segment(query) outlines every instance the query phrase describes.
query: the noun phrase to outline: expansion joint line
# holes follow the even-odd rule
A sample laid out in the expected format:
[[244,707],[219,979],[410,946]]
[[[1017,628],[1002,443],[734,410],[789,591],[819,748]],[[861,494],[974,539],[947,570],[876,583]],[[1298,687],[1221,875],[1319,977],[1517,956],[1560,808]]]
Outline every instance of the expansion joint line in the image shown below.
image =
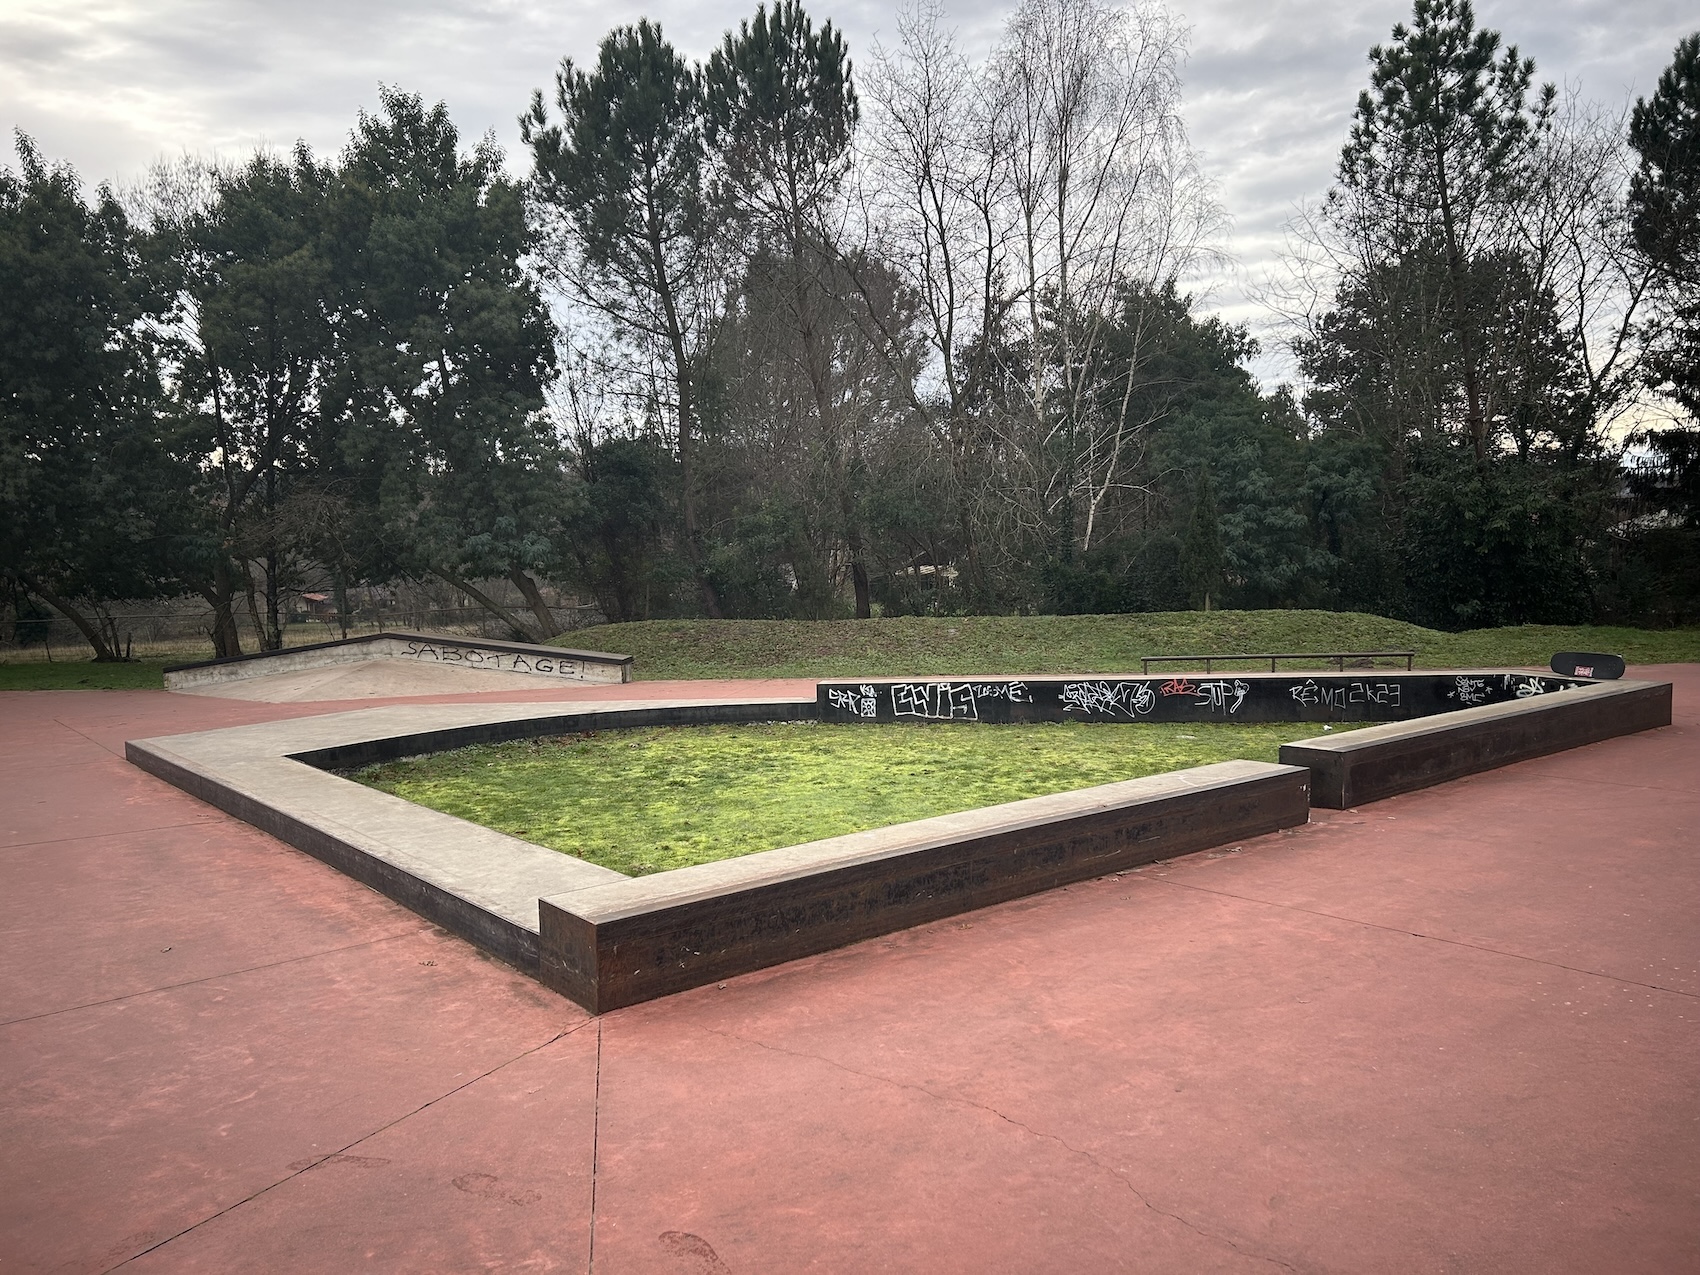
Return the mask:
[[108,1275],[241,1207],[329,1161],[346,1154],[371,1139],[418,1115],[515,1063],[527,1058],[590,1025],[593,1019],[557,1033],[544,1041],[511,1057],[413,1109],[360,1136],[344,1146],[324,1154],[274,1182],[131,1255],[106,1270],[102,1275]]
[[54,722],[111,755],[125,760],[125,755],[122,749],[114,749],[94,738],[82,730],[59,718],[53,718]]
[[1126,1173],[1104,1162],[1092,1152],[1074,1146],[1058,1135],[1036,1129],[988,1105],[954,1094],[941,1094],[922,1085],[860,1070],[825,1056],[787,1049],[733,1033],[705,1027],[705,1032],[789,1057],[817,1062],[869,1081],[919,1093],[936,1102],[984,1112],[1032,1137],[1051,1142],[1115,1179],[1148,1211],[1177,1223],[1206,1240],[1226,1245],[1238,1253],[1289,1271],[1297,1271],[1292,1265],[1271,1255],[1247,1251],[1229,1237],[1212,1233],[1181,1215],[1157,1206],[1133,1182]]
[[589,1231],[587,1263],[587,1272],[594,1272],[597,1211],[597,1194],[599,1158],[600,1091],[603,1035],[602,1021],[599,1017],[594,1020],[596,1027],[596,1055],[593,1106],[593,1123]]

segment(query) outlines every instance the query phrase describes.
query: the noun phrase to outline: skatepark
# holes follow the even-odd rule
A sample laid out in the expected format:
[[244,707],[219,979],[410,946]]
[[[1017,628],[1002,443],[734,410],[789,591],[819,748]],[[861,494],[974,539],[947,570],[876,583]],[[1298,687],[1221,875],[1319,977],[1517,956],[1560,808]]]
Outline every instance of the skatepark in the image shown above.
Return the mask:
[[[6,775],[3,1036],[5,1172],[0,1247],[16,1270],[584,1269],[653,1271],[858,1270],[1680,1270],[1700,1261],[1700,884],[1690,859],[1700,836],[1700,677],[1690,665],[1629,670],[1675,684],[1675,723],[1349,810],[1313,810],[1307,825],[954,917],[597,1017],[319,862],[139,771],[123,759],[124,741],[403,701],[394,685],[349,701],[250,699],[142,691],[8,693],[0,717]],[[811,682],[508,686],[404,702],[568,702],[809,694]]]

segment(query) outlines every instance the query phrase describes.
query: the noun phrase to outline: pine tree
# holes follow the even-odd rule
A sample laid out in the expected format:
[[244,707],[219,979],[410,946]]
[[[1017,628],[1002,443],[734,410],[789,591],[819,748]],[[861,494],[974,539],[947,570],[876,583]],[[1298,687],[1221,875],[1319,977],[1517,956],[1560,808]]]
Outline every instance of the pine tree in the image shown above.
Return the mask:
[[540,90],[521,121],[522,135],[534,156],[533,191],[542,205],[561,214],[585,263],[595,273],[594,286],[577,291],[644,346],[656,347],[671,371],[681,483],[680,500],[686,551],[707,615],[720,616],[719,600],[704,570],[697,501],[696,444],[699,436],[695,316],[709,263],[710,224],[703,189],[704,150],[701,88],[696,74],[663,38],[660,27],[647,21],[611,31],[602,41],[595,66],[586,71],[565,59],[555,80],[559,122],[552,124]]
[[[1352,131],[1342,155],[1332,207],[1351,221],[1350,230],[1378,267],[1399,263],[1406,271],[1425,259],[1436,264],[1443,305],[1435,307],[1436,337],[1454,349],[1463,401],[1463,427],[1479,463],[1487,457],[1495,408],[1485,369],[1486,326],[1505,305],[1473,275],[1498,253],[1536,135],[1549,116],[1554,89],[1549,85],[1530,103],[1534,64],[1511,45],[1501,52],[1498,32],[1477,29],[1470,0],[1416,0],[1412,24],[1395,26],[1391,43],[1371,49],[1371,88],[1360,94]],[[1418,281],[1409,300],[1420,299],[1425,289]]]

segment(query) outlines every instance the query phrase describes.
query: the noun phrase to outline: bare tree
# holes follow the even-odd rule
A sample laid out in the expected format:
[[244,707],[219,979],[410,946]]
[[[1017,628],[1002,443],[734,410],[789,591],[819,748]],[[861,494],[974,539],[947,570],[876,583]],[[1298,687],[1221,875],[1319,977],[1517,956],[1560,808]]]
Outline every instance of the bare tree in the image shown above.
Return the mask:
[[1089,549],[1116,494],[1128,488],[1147,420],[1143,342],[1110,342],[1107,330],[1137,312],[1123,305],[1130,292],[1168,287],[1200,259],[1222,218],[1191,151],[1180,114],[1180,67],[1185,54],[1186,30],[1157,2],[1121,7],[1102,0],[1023,0],[988,63],[973,67],[929,7],[902,16],[896,50],[878,49],[866,87],[874,118],[865,151],[874,194],[868,201],[886,236],[888,254],[917,292],[930,353],[930,381],[918,387],[917,409],[926,411],[951,459],[971,573],[983,531],[998,516],[970,515],[970,503],[995,490],[1020,538]]
[[1655,267],[1633,248],[1627,197],[1635,158],[1626,142],[1626,112],[1613,112],[1585,100],[1573,89],[1562,98],[1530,161],[1526,198],[1517,206],[1516,226],[1536,291],[1549,296],[1572,356],[1577,398],[1571,437],[1557,441],[1573,450],[1583,445],[1587,432],[1639,407],[1644,384],[1641,366],[1646,302],[1657,281]]
[[[1158,2],[1122,8],[1097,0],[1026,0],[1016,11],[989,70],[989,86],[1004,133],[999,147],[1008,157],[1017,242],[1015,283],[1026,317],[1016,343],[1025,347],[1026,411],[1013,453],[1026,461],[1028,473],[1012,490],[1038,498],[1025,511],[1034,531],[1049,529],[1061,544],[1089,546],[1093,523],[1108,494],[1125,480],[1121,465],[1145,422],[1129,417],[1136,366],[1105,367],[1105,327],[1118,310],[1117,296],[1130,283],[1156,288],[1172,282],[1191,265],[1221,218],[1188,144],[1180,110],[1180,68],[1186,49],[1186,29]],[[1106,382],[1119,378],[1125,392],[1105,395]]]
[[[872,68],[862,81],[870,115],[863,140],[866,209],[884,260],[900,274],[915,297],[927,355],[921,376],[910,379],[910,405],[948,457],[955,527],[972,589],[983,598],[989,594],[978,536],[987,434],[982,417],[994,348],[1016,298],[1008,286],[1014,226],[1010,210],[1011,174],[999,156],[1001,121],[981,76],[942,26],[940,9],[930,1],[897,17],[897,48],[875,47]],[[896,332],[877,332],[887,350],[903,348]]]

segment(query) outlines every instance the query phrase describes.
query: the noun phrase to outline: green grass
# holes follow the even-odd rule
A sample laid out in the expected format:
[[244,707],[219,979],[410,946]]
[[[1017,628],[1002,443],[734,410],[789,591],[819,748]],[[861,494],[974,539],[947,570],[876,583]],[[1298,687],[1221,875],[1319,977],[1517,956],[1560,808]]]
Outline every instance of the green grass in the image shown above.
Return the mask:
[[770,677],[888,676],[1004,673],[1139,672],[1139,657],[1149,655],[1400,649],[1416,651],[1418,667],[1544,667],[1557,650],[1601,651],[1621,654],[1631,663],[1700,662],[1700,628],[1656,630],[1590,626],[1524,626],[1449,634],[1371,615],[1309,611],[1229,612],[1094,616],[900,618],[865,621],[653,621],[605,626],[564,635],[558,645],[633,654],[639,680]]
[[[604,626],[563,635],[556,644],[633,654],[638,680],[1137,671],[1143,655],[1392,649],[1416,650],[1418,667],[1542,667],[1560,649],[1620,653],[1631,663],[1700,662],[1700,628],[1657,630],[1587,626],[1525,626],[1450,634],[1370,615],[1308,611],[1262,611],[1092,616],[901,618],[870,621],[736,621],[668,620]],[[161,688],[163,665],[211,657],[205,652],[121,664],[23,659],[0,663],[0,690]]]
[[87,689],[163,689],[163,667],[179,660],[142,660],[126,663],[96,663],[91,660],[69,662],[56,660],[52,662],[31,660],[0,664],[0,691]]
[[651,728],[475,747],[367,768],[356,779],[410,801],[636,876],[921,818],[1236,758],[1275,761],[1280,743],[1316,736],[1316,724],[1244,725],[1195,724],[966,726],[826,725],[807,723]]

